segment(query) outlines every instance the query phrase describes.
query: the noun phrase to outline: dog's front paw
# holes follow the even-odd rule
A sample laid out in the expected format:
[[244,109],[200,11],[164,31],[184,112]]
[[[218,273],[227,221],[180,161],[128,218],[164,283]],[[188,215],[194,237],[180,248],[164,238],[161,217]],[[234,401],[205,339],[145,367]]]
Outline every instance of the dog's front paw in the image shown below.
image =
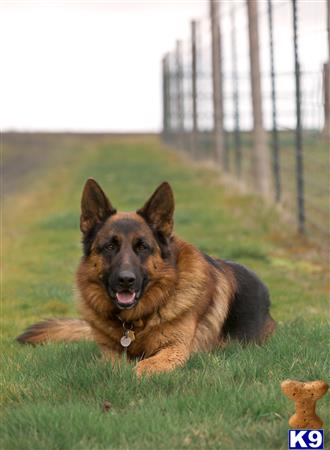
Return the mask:
[[143,376],[149,376],[153,374],[164,372],[165,372],[171,369],[167,368],[166,368],[164,364],[162,364],[158,361],[152,360],[151,358],[149,359],[143,360],[138,363],[135,367],[135,371],[138,378],[140,378]]

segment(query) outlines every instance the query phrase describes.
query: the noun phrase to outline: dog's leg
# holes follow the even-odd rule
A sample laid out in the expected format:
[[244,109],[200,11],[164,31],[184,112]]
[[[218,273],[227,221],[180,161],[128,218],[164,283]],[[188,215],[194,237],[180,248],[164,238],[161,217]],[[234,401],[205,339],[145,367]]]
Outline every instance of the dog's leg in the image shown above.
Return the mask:
[[120,352],[110,347],[105,345],[100,346],[102,354],[101,357],[102,361],[107,361],[111,362],[112,365],[117,367],[120,366],[120,365],[123,360],[123,356],[122,352]]
[[173,345],[159,351],[156,355],[153,356],[141,361],[136,365],[135,370],[138,377],[140,377],[143,375],[150,375],[156,373],[166,372],[171,371],[178,367],[183,366],[188,359],[190,355],[189,348],[183,345]]
[[97,328],[93,327],[92,330],[94,339],[98,345],[102,353],[101,358],[104,361],[108,361],[112,363],[112,365],[117,366],[121,363],[122,359],[122,349],[117,345],[115,343],[110,337]]
[[189,358],[191,353],[191,346],[196,328],[196,320],[192,314],[188,314],[180,320],[179,328],[177,323],[171,324],[167,324],[159,333],[159,329],[157,335],[159,346],[155,351],[154,355],[147,358],[141,361],[136,365],[135,370],[138,377],[144,374],[149,375],[156,373],[171,371],[178,367],[184,365]]

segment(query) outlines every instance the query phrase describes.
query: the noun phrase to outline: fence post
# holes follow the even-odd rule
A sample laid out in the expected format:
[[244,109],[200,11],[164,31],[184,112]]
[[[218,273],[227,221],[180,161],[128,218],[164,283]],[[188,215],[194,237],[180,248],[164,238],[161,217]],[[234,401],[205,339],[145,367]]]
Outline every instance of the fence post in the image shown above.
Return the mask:
[[210,10],[212,57],[212,73],[213,95],[213,128],[215,151],[215,160],[220,164],[221,168],[224,168],[225,159],[224,161],[225,154],[223,116],[223,97],[222,74],[221,37],[219,15],[219,7],[220,3],[216,0],[210,0]]
[[304,197],[304,177],[303,160],[302,137],[301,107],[301,96],[300,73],[300,68],[298,50],[298,36],[297,13],[297,0],[291,0],[292,4],[293,29],[294,37],[294,51],[295,73],[296,106],[296,140],[295,144],[296,158],[296,175],[297,197],[297,205],[298,227],[299,232],[304,233],[305,229],[305,220]]
[[330,0],[327,0],[327,26],[328,48],[328,61],[324,64],[323,69],[323,81],[324,115],[324,122],[323,135],[326,140],[330,140]]
[[182,41],[178,40],[176,42],[176,51],[175,55],[176,59],[176,91],[177,103],[176,107],[177,117],[177,131],[179,139],[179,146],[182,150],[184,147],[183,137],[184,129],[184,116],[183,93],[183,75],[182,52]]
[[232,7],[230,15],[231,19],[231,49],[232,59],[233,93],[233,100],[234,122],[234,137],[235,153],[235,157],[236,173],[239,178],[241,174],[241,145],[240,126],[239,103],[238,75],[237,62],[237,52],[236,31],[235,8],[236,7]]
[[196,36],[196,32],[197,24],[195,20],[191,20],[191,66],[192,88],[192,156],[195,157],[196,155],[197,147],[198,121],[197,114],[197,48],[196,43],[197,39]]
[[176,127],[176,99],[175,95],[176,73],[176,66],[173,64],[174,56],[173,52],[168,52],[167,55],[168,80],[168,108],[169,116],[168,121],[169,133],[168,138],[169,142],[173,145],[175,137]]
[[255,189],[267,197],[270,193],[270,164],[267,143],[267,137],[263,125],[262,99],[259,52],[258,8],[258,4],[257,0],[246,0],[248,19],[250,65],[251,79],[251,87],[253,114],[253,136],[254,144],[252,150],[252,156],[251,160],[252,166],[252,176],[255,183]]
[[168,137],[169,127],[169,102],[168,69],[168,63],[167,54],[163,57],[162,62],[162,79],[163,83],[162,83],[163,105],[163,135],[166,141]]
[[272,0],[268,0],[268,18],[269,32],[270,54],[271,81],[272,112],[272,137],[273,159],[273,168],[275,184],[275,198],[276,202],[279,202],[281,198],[280,165],[279,156],[279,139],[277,127],[277,120],[276,97],[275,75],[274,60],[273,30],[273,21]]
[[324,112],[324,120],[323,135],[326,140],[330,140],[330,63],[328,62],[323,64],[323,90]]

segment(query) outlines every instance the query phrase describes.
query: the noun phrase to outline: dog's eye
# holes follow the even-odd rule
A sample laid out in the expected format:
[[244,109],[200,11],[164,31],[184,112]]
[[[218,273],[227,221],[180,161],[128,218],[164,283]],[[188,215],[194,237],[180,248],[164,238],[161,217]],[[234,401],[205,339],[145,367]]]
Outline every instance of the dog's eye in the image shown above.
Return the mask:
[[144,241],[140,240],[135,244],[135,251],[139,253],[140,252],[144,252],[148,250],[149,250],[149,246]]
[[103,248],[103,250],[108,253],[111,253],[117,250],[118,248],[118,243],[115,241],[109,241]]

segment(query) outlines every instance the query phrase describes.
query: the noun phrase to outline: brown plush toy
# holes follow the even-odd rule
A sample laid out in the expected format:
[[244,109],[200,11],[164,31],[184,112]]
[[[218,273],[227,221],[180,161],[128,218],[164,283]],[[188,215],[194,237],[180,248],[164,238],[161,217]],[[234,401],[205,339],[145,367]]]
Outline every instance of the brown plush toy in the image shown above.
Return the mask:
[[291,428],[300,429],[318,429],[322,427],[323,422],[319,416],[317,416],[315,411],[316,405],[316,401],[320,399],[327,391],[329,387],[327,383],[323,381],[303,382],[291,380],[286,380],[281,383],[281,389],[286,396],[295,402],[296,410],[294,415],[289,420],[289,424]]

